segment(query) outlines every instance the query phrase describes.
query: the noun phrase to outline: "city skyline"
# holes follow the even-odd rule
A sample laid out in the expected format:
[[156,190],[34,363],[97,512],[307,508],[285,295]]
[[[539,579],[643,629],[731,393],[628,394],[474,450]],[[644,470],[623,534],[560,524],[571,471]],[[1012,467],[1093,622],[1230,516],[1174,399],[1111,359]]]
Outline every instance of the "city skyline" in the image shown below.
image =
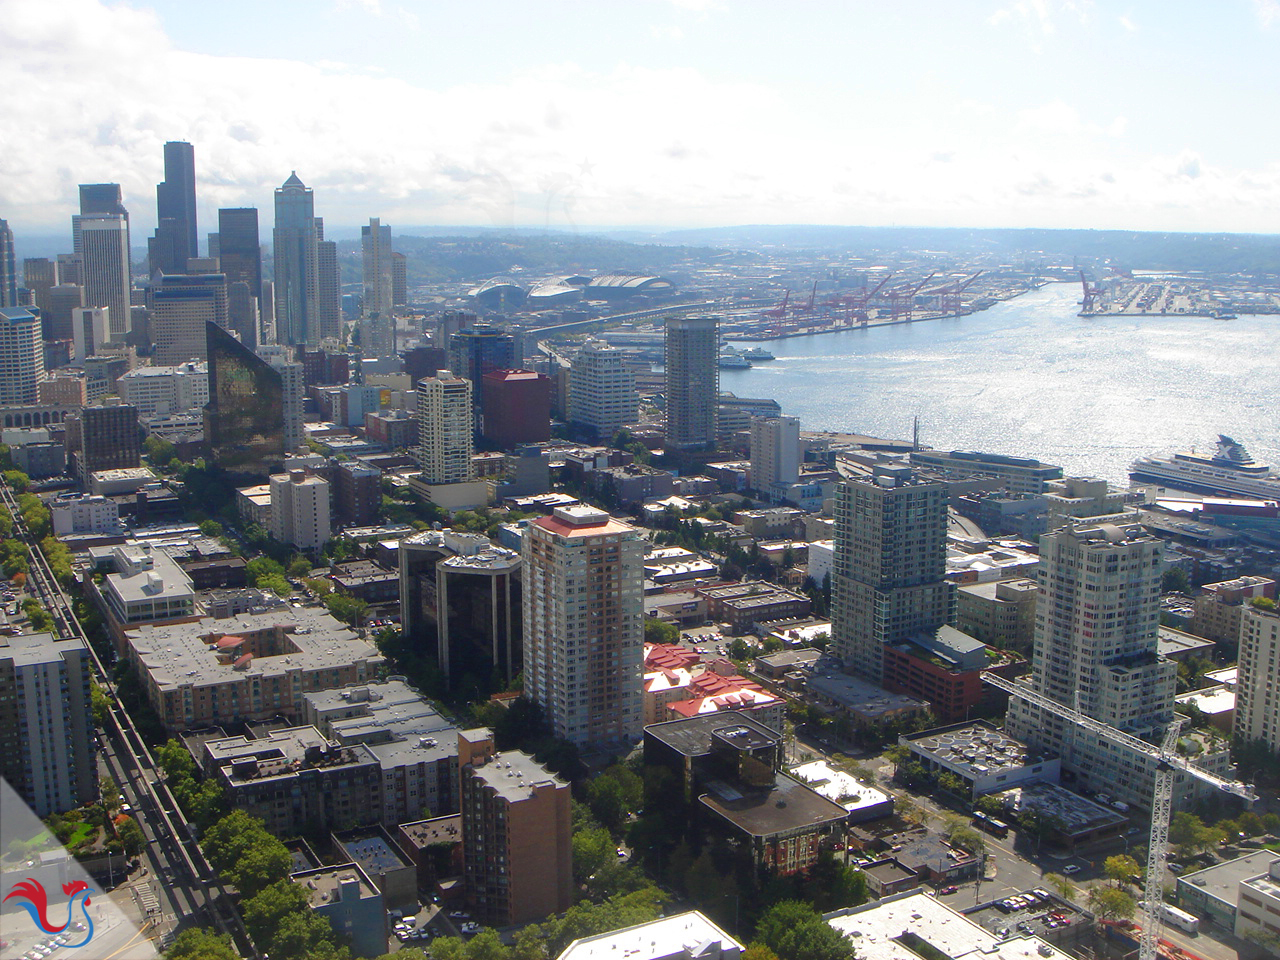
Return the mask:
[[[184,4],[161,2],[134,7],[83,0],[56,5],[7,0],[0,35],[9,53],[3,69],[13,88],[34,91],[1,107],[9,127],[26,131],[22,159],[9,158],[0,206],[18,238],[64,231],[79,183],[121,182],[140,239],[155,229],[152,203],[166,141],[189,140],[198,152],[198,218],[212,224],[218,207],[257,206],[269,218],[271,190],[293,170],[323,198],[324,215],[334,226],[353,227],[376,215],[390,223],[590,229],[611,226],[704,226],[743,223],[1084,227],[1148,230],[1272,231],[1280,201],[1274,135],[1258,122],[1276,97],[1274,46],[1280,34],[1280,4],[1240,0],[1208,14],[1150,3],[1006,2],[934,6],[928,15],[857,5],[814,4],[786,15],[765,5],[693,0],[624,3],[587,19],[555,5],[500,4],[465,16],[413,2],[227,3],[213,22]],[[73,95],[91,58],[98,95],[90,102]],[[386,135],[365,137],[370,122]]]

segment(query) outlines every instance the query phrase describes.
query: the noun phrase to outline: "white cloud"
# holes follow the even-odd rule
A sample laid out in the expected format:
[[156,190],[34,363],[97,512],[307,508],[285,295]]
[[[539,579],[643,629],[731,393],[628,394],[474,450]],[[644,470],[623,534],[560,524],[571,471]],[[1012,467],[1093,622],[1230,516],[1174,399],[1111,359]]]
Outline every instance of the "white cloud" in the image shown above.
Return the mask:
[[662,40],[677,42],[684,38],[684,32],[679,26],[673,25],[652,25],[650,28],[651,35],[657,39]]
[[1117,18],[1120,26],[1129,32],[1135,32],[1139,29],[1136,23],[1129,15],[1121,15]]
[[1254,11],[1262,26],[1269,27],[1280,19],[1280,0],[1253,0]]

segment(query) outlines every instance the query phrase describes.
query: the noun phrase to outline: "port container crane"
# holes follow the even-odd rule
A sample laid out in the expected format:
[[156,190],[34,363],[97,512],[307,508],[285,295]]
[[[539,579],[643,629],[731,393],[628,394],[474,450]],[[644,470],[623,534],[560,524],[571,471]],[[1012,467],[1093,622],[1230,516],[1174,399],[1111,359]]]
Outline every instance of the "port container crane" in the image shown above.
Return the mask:
[[1177,773],[1183,772],[1226,792],[1252,802],[1258,798],[1249,785],[1225,779],[1198,767],[1176,754],[1176,746],[1183,720],[1177,717],[1167,726],[1161,745],[1156,746],[1085,715],[1025,686],[984,671],[983,681],[1061,718],[1077,728],[1106,738],[1120,747],[1155,760],[1156,768],[1151,811],[1152,815],[1144,896],[1143,926],[1137,960],[1156,960],[1160,927],[1163,922],[1163,892],[1174,783]]

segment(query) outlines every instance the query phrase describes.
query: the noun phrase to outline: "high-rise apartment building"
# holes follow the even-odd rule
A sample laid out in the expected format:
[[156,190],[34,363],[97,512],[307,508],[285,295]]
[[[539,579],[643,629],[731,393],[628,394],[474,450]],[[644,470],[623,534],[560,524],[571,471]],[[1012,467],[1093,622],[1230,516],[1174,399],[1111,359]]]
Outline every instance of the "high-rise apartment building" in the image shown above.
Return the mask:
[[418,459],[422,469],[422,482],[434,485],[466,482],[473,479],[472,457],[474,453],[472,382],[442,369],[436,376],[422,379],[417,386],[417,411],[419,422],[419,438]]
[[6,220],[0,218],[0,308],[18,307],[17,281],[14,236]]
[[591,431],[598,440],[609,441],[622,428],[636,423],[639,418],[639,399],[633,374],[622,351],[601,341],[587,341],[573,360],[569,373],[568,419],[574,426]]
[[273,475],[269,480],[271,500],[271,533],[277,540],[307,551],[319,551],[330,538],[331,491],[329,482],[321,477],[296,468],[283,475]]
[[[1162,572],[1162,543],[1137,526],[1092,522],[1085,518],[1048,533],[1040,539],[1039,590],[1030,689],[1132,735],[1158,743],[1172,716],[1177,664],[1158,656],[1159,597]],[[1150,805],[1156,765],[1150,758],[1123,749],[1015,696],[1010,700],[1005,729],[1032,746],[1061,757],[1063,768],[1076,776],[1079,785],[1106,792],[1116,800]],[[1229,773],[1229,754],[1225,746],[1202,749],[1196,762],[1221,776]],[[1175,803],[1183,803],[1199,789],[1182,773],[1175,783]]]
[[392,302],[394,307],[406,307],[408,303],[407,278],[407,260],[404,254],[393,251],[391,255],[392,263]]
[[59,639],[48,633],[0,637],[0,773],[39,817],[65,812],[98,796],[98,781],[93,744],[93,726],[90,691],[91,665],[83,639]]
[[570,786],[522,751],[496,752],[490,732],[484,729],[459,732],[459,802],[463,842],[463,874],[466,899],[482,922],[496,926],[523,924],[564,912],[572,902]]
[[291,345],[319,343],[317,326],[319,317],[319,275],[316,222],[312,190],[304,185],[295,172],[274,192],[275,224],[273,231],[274,279],[275,304],[274,311],[277,342]]
[[191,361],[201,361],[207,358],[206,323],[212,322],[224,329],[229,328],[229,308],[226,278],[222,273],[203,274],[165,274],[155,278],[147,291],[147,302],[154,345],[154,364],[164,366],[173,366]]
[[946,484],[924,480],[904,466],[875,466],[870,477],[846,480],[837,485],[833,587],[832,644],[847,670],[879,683],[883,676],[884,646],[952,622],[954,614],[954,586],[945,580],[947,495]]
[[137,468],[141,462],[141,442],[137,408],[127,404],[110,404],[85,408],[67,416],[65,440],[70,467],[83,486],[87,486],[91,474],[105,470]]
[[[298,448],[288,446],[286,420],[286,373],[275,368],[216,324],[208,323],[206,328],[210,399],[205,409],[205,436],[215,462],[229,472],[258,477],[267,476],[282,464],[285,456]],[[298,399],[296,430],[301,443],[301,403]],[[301,364],[293,364],[297,369],[297,393],[301,395]]]
[[368,225],[362,227],[363,281],[363,311],[366,315],[375,314],[391,315],[394,305],[394,274],[392,258],[392,239],[390,226],[381,224],[379,218],[371,218]]
[[643,731],[643,539],[636,529],[593,507],[578,505],[557,508],[553,515],[532,521],[524,535],[524,643],[525,695],[541,705],[556,735],[584,747],[637,740]]
[[149,246],[149,272],[185,273],[188,258],[199,256],[195,182],[194,148],[191,143],[174,141],[164,144],[164,166],[165,180],[156,186],[158,224],[155,236]]
[[38,385],[45,377],[44,354],[40,320],[28,309],[21,307],[1,307],[0,312],[0,405],[33,404],[38,401]]
[[1234,730],[1236,738],[1246,743],[1262,742],[1274,753],[1280,753],[1280,616],[1275,609],[1247,604],[1242,606]]
[[80,224],[82,250],[81,255],[85,306],[108,308],[111,340],[123,340],[131,328],[131,294],[129,237],[127,220],[119,216],[82,217]]
[[754,489],[772,498],[783,496],[786,489],[798,482],[800,458],[800,424],[798,419],[793,417],[756,418],[751,421],[750,433],[751,481]]
[[667,445],[673,448],[693,448],[714,446],[716,437],[716,421],[719,393],[719,343],[718,318],[713,317],[668,318],[666,325],[665,345]]
[[396,354],[396,325],[394,315],[388,312],[367,313],[361,317],[358,326],[360,338],[360,352],[364,358],[394,358]]
[[[101,307],[77,307],[71,310],[73,347],[76,358],[83,363],[87,358],[97,355],[101,347],[110,340],[109,327],[109,309]],[[81,289],[74,286],[75,291]]]

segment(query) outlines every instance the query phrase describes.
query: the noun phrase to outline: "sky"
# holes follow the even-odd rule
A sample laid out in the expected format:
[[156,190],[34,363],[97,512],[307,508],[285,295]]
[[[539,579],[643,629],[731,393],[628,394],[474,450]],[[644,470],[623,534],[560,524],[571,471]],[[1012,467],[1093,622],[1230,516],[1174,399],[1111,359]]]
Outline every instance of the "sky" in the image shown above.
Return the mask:
[[257,206],[270,227],[272,190],[294,171],[315,191],[317,213],[333,226],[356,224],[518,226],[571,230],[785,224],[1040,227],[1273,233],[1280,222],[1280,0],[1134,0],[911,0],[907,2],[796,0],[561,0],[235,0],[114,3],[94,0],[0,0],[0,131],[0,212],[18,235],[68,232],[79,182],[121,182],[136,238],[152,230],[165,140],[195,144],[201,233],[214,229],[218,206]]

